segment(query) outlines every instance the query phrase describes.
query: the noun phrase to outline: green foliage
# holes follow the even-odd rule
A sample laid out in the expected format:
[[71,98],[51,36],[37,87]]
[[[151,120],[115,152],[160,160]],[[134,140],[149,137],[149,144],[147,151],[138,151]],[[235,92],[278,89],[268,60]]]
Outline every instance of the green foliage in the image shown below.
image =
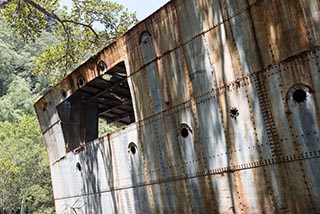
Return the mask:
[[27,207],[30,213],[53,213],[54,209],[52,195],[51,183],[45,146],[40,133],[37,120],[34,114],[33,105],[37,96],[36,92],[42,91],[39,89],[44,85],[42,80],[36,77],[32,73],[34,66],[31,61],[37,53],[44,50],[48,45],[52,44],[53,37],[49,34],[45,32],[43,37],[37,38],[35,42],[27,44],[22,40],[17,37],[13,36],[11,31],[5,23],[0,23],[0,128],[0,209],[12,210]]
[[[88,0],[86,1],[73,1],[73,4],[70,16],[72,19],[79,23],[88,23],[92,28],[94,24],[98,25],[104,30],[99,31],[99,40],[96,42],[100,42],[100,45],[104,45],[109,43],[122,34],[127,31],[128,27],[137,22],[136,15],[135,13],[132,14],[128,12],[128,10],[124,8],[124,6],[114,2],[110,1],[100,0],[96,0],[92,1]],[[89,28],[85,28],[84,31],[87,35],[86,35],[89,40],[95,39],[93,32]]]
[[50,184],[50,178],[45,148],[35,117],[33,116],[24,115],[19,121],[13,122],[0,122],[0,206],[7,210],[18,208],[22,205],[26,206],[31,213],[52,213],[53,211],[52,192]]
[[0,96],[4,95],[8,89],[8,86],[10,82],[10,78],[11,76],[10,74],[14,72],[14,70],[7,61],[4,60],[0,58]]
[[105,120],[101,119],[99,119],[98,132],[98,137],[101,137],[107,134],[109,134],[116,131],[118,129],[122,127],[123,126],[114,123],[108,124],[107,123]]
[[[106,0],[83,0],[79,1],[73,0],[73,6],[69,9],[59,7],[59,0],[12,0],[6,4],[4,9],[0,9],[0,39],[0,208],[9,211],[16,209],[28,209],[29,213],[53,213],[54,211],[48,162],[44,144],[33,109],[33,104],[40,93],[47,89],[49,84],[54,84],[63,77],[86,58],[111,42],[118,36],[122,34],[133,24],[137,22],[136,15],[128,12],[122,5]],[[100,134],[112,131],[117,127],[111,126],[100,129]]]
[[34,98],[26,82],[21,78],[17,76],[16,76],[8,86],[8,90],[6,95],[0,97],[0,121],[9,121],[11,122],[20,120],[24,114],[28,114],[32,115],[34,111],[32,107],[35,99]]
[[51,45],[57,41],[54,36],[47,32],[43,32],[42,36],[36,39],[35,42],[26,43],[20,38],[13,35],[10,28],[4,23],[0,23],[0,97],[7,93],[8,87],[14,76],[18,76],[26,80],[30,86],[33,93],[42,91],[46,86],[46,84],[43,77],[36,76],[32,73],[35,67],[32,63],[35,58],[39,53],[44,51],[47,47]]
[[[25,0],[12,0],[5,6],[5,10],[1,10],[0,13],[4,21],[10,25],[13,30],[14,28],[14,33],[23,37],[27,41],[32,40],[40,36],[43,31],[49,23],[49,19],[46,19],[46,15],[42,12],[35,8],[29,1]],[[37,0],[36,3],[43,5],[45,5],[47,10],[50,11],[56,10],[58,7],[58,0]]]
[[50,76],[46,80],[50,85],[54,84],[85,60],[89,56],[116,39],[120,35],[124,33],[128,28],[137,22],[136,13],[130,13],[121,5],[112,1],[102,0],[93,0],[73,1],[72,9],[63,8],[59,7],[58,1],[44,0],[12,0],[6,6],[5,10],[0,11],[0,14],[7,23],[13,28],[16,35],[22,36],[24,40],[29,41],[40,36],[43,31],[51,31],[58,40],[35,58],[33,63],[35,66],[34,73],[46,77]]

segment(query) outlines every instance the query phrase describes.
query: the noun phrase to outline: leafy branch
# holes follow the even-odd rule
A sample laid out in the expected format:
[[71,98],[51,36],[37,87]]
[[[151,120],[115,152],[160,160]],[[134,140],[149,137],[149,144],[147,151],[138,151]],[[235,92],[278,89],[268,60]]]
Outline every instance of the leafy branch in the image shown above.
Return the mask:
[[[130,13],[121,5],[108,0],[72,0],[73,4],[71,9],[61,8],[58,0],[11,0],[6,6],[4,10],[0,10],[0,16],[13,30],[16,34],[22,37],[26,41],[33,41],[34,38],[39,38],[45,32],[51,32],[57,38],[58,42],[49,46],[41,53],[36,56],[33,61],[35,75],[43,76],[50,85],[54,84],[67,74],[72,68],[80,64],[86,58],[101,48],[101,44],[107,45],[123,33],[131,26],[137,22],[136,13]],[[99,29],[94,28],[95,23],[99,23]]]
[[[27,3],[45,15],[55,20],[61,24],[63,28],[66,35],[67,42],[66,45],[66,56],[70,55],[71,45],[70,39],[71,39],[70,31],[69,31],[67,25],[66,27],[65,23],[70,23],[84,27],[89,29],[95,36],[95,43],[99,40],[99,36],[97,33],[90,24],[87,24],[79,22],[74,20],[66,19],[62,19],[53,12],[49,12],[46,8],[43,7],[39,4],[31,0],[23,0]],[[67,67],[69,62],[67,57],[62,57],[65,58],[65,63]],[[66,72],[64,72],[64,77],[66,74]]]

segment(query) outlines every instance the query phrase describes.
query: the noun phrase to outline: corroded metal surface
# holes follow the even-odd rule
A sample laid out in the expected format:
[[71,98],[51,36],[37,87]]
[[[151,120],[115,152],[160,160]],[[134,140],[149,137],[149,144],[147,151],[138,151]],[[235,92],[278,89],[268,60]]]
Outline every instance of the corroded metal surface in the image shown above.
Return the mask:
[[[176,0],[170,2],[147,19],[143,21],[77,69],[40,99],[35,105],[49,155],[56,209],[58,213],[320,213],[320,137],[319,133],[320,117],[320,4],[318,0],[228,0]],[[107,112],[110,116],[109,121],[126,123],[135,122],[115,132],[93,141],[87,139],[97,136],[97,117]],[[97,87],[97,78],[107,75],[113,75],[111,79],[105,78],[106,84],[112,83],[119,66],[126,70],[127,82],[115,83],[116,87],[102,88]],[[122,100],[120,96],[129,96],[122,83],[129,86],[132,100]],[[101,70],[100,61],[105,62],[106,68]],[[91,92],[83,99],[82,91]]]

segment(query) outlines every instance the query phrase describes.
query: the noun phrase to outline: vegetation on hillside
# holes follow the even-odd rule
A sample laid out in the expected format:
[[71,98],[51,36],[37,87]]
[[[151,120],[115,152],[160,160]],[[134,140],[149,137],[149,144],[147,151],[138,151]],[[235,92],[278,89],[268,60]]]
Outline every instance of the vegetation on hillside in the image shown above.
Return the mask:
[[53,213],[54,209],[50,175],[47,157],[44,144],[33,108],[33,104],[50,86],[60,80],[87,57],[112,41],[137,21],[135,14],[131,14],[121,5],[105,0],[73,0],[73,5],[71,9],[59,7],[59,0],[10,0],[0,11],[0,141],[0,214],[4,210],[8,213]]

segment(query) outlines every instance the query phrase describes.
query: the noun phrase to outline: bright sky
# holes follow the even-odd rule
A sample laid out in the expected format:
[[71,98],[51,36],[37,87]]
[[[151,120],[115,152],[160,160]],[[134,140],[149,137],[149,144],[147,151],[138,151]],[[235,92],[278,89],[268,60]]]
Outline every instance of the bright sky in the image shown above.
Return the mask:
[[162,6],[170,0],[114,0],[114,1],[124,5],[124,6],[128,8],[130,12],[134,12],[135,11],[137,12],[137,16],[139,20],[142,20],[150,15]]
[[[169,1],[170,0],[112,0],[119,3],[125,6],[131,12],[137,11],[137,18],[140,20],[142,20],[150,15],[158,9]],[[69,5],[71,1],[72,0],[60,0],[62,5]]]

